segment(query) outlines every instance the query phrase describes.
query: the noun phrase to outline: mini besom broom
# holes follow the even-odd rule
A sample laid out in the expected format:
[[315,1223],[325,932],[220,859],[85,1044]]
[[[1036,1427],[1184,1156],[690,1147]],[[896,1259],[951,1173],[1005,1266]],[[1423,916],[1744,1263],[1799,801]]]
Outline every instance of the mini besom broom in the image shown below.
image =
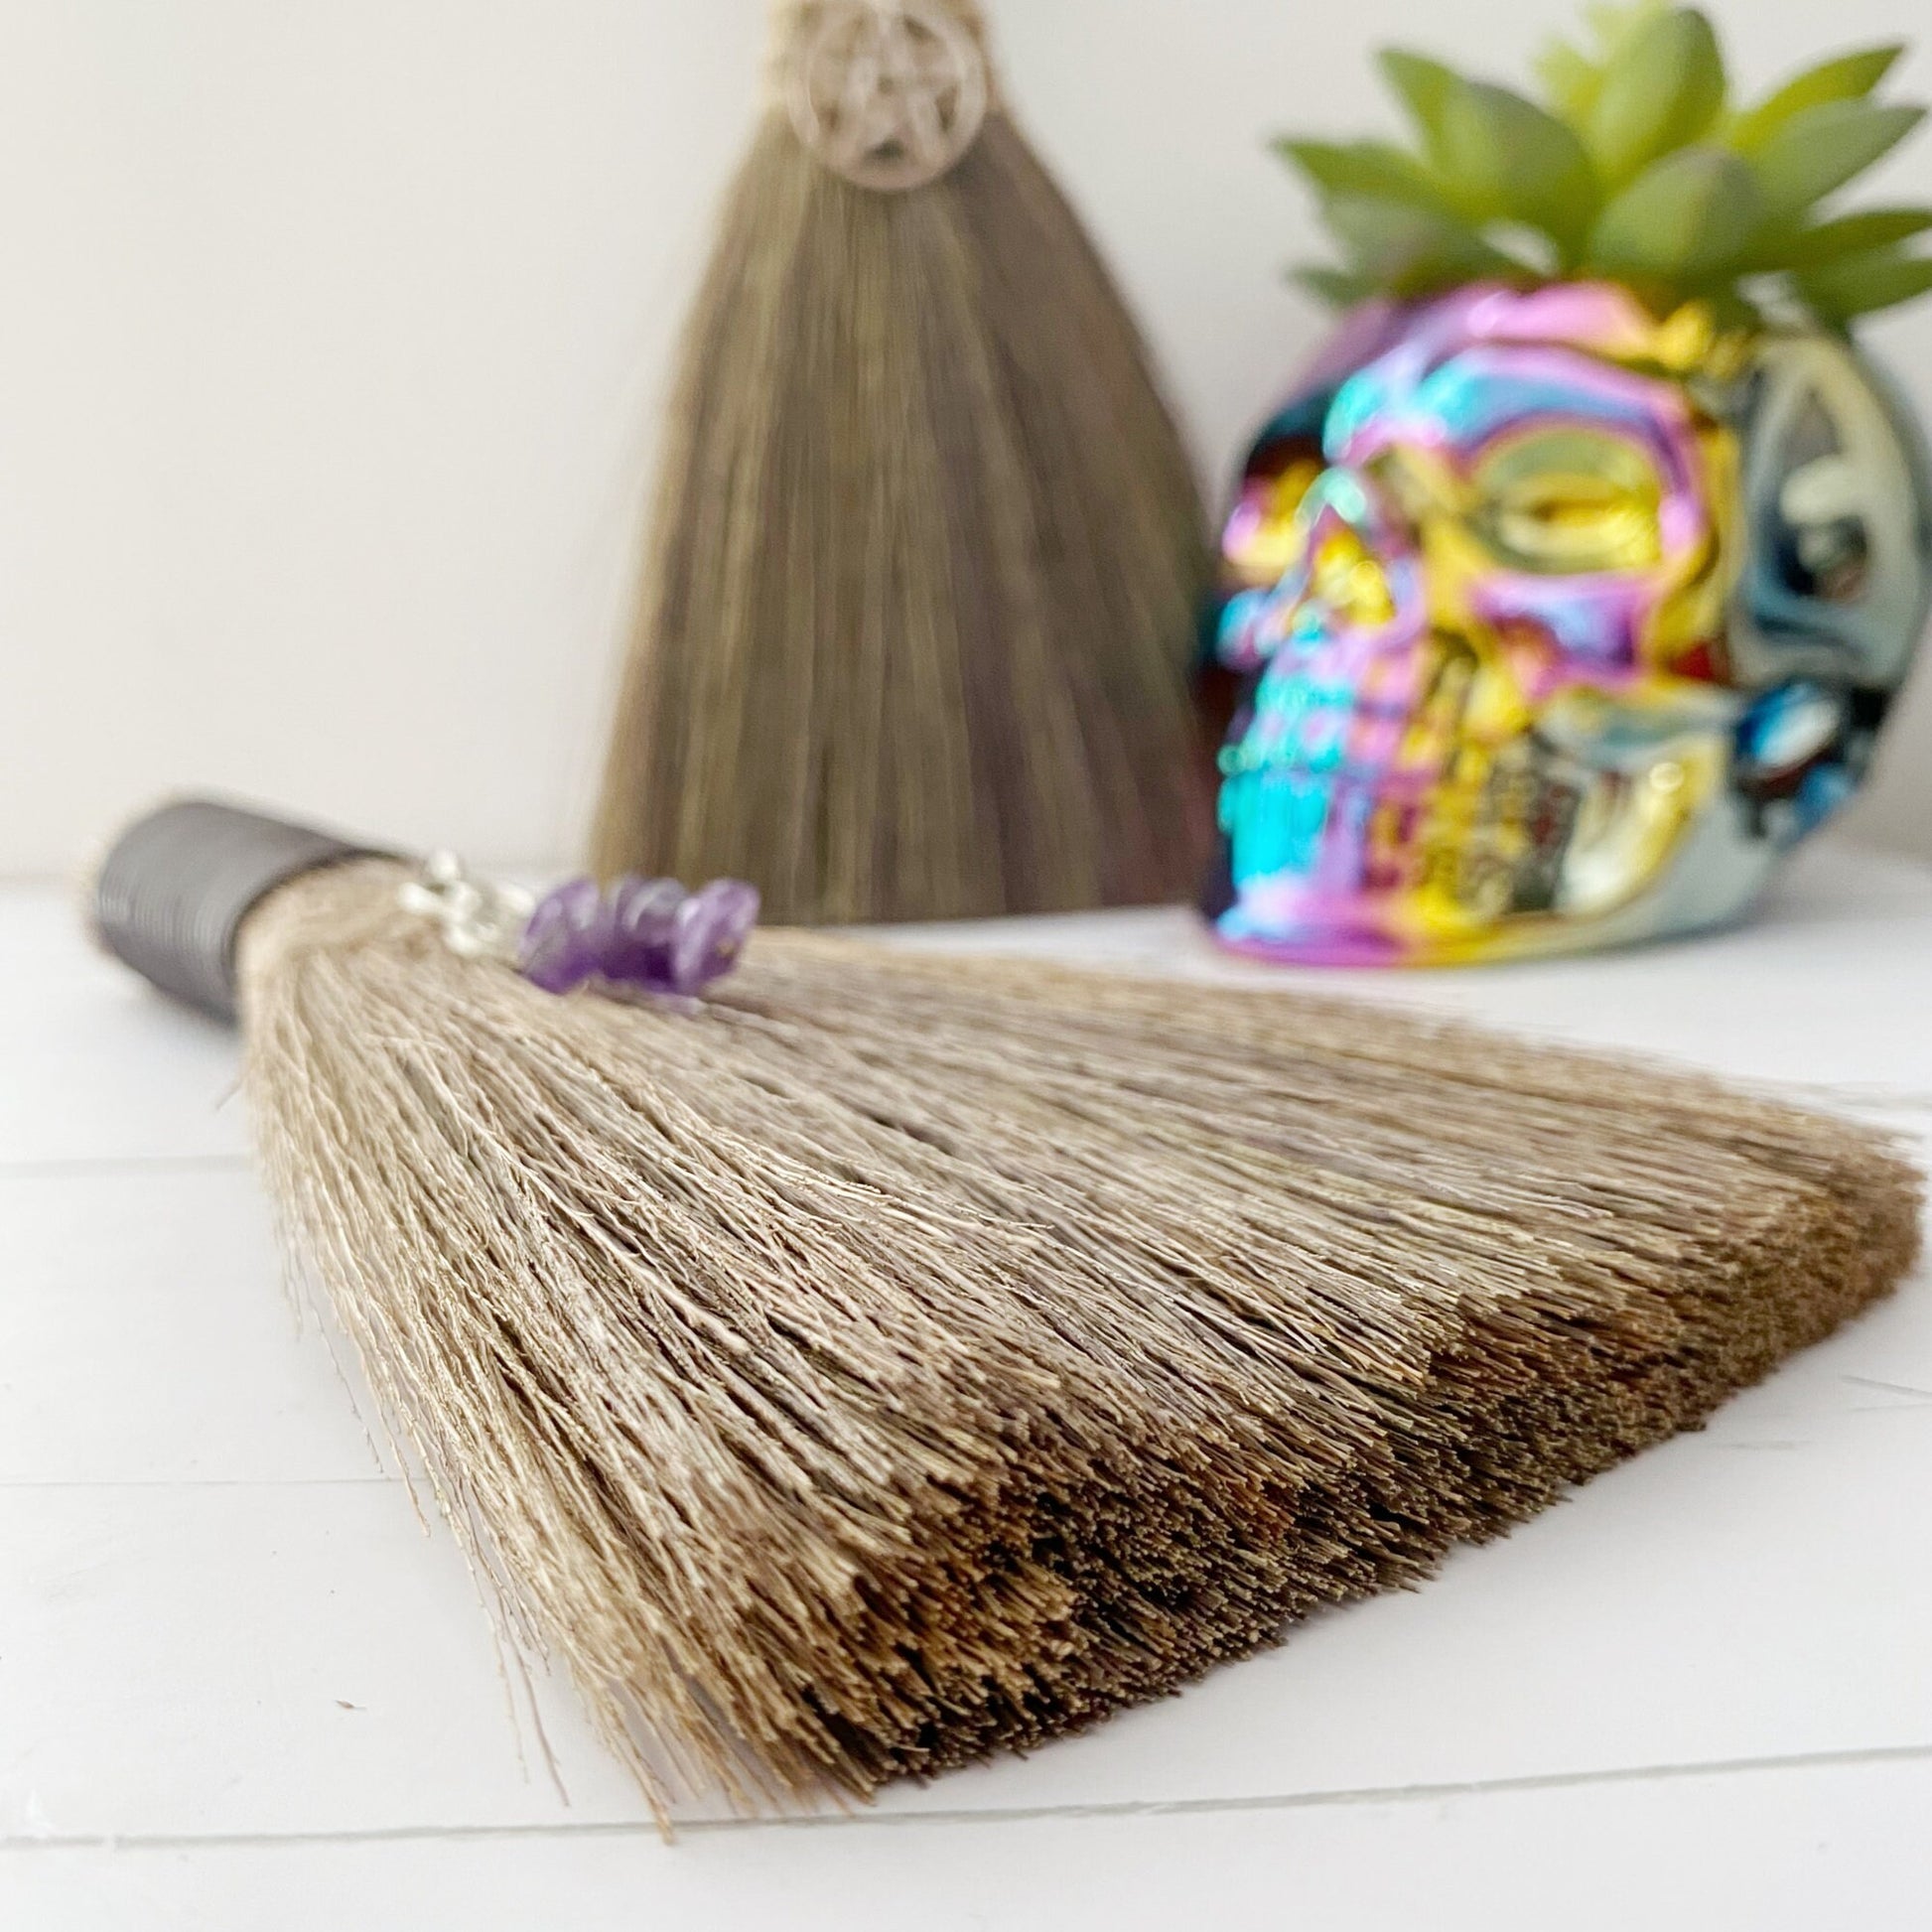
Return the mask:
[[1682,1427],[1893,1285],[1915,1252],[1918,1178],[1872,1131],[1705,1080],[1336,1002],[985,960],[955,961],[821,934],[754,928],[748,888],[575,882],[540,902],[216,803],[166,806],[125,831],[97,875],[93,920],[106,945],[169,992],[244,1024],[248,1103],[279,1213],[522,1638],[566,1661],[604,1732],[659,1797],[651,1765],[718,1781],[746,1807],[878,1784],[1066,1730],[1276,1638],[1286,1617],[1424,1575],[1453,1541],[1498,1533],[1579,1480]]
[[1130,316],[1076,217],[1004,111],[973,0],[774,0],[770,101],[731,197],[691,323],[668,422],[640,599],[592,846],[596,870],[744,875],[787,921],[954,917],[1185,897],[1203,862],[1210,814],[1186,689],[1209,554],[1194,479]]

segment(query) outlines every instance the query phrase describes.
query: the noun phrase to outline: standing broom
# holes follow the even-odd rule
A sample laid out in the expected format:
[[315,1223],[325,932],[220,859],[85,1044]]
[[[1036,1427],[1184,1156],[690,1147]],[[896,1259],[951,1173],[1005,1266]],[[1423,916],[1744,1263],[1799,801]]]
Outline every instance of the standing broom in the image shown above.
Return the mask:
[[770,103],[734,189],[688,335],[666,438],[642,592],[592,843],[596,871],[749,878],[776,918],[804,922],[993,915],[1185,897],[1199,874],[1208,808],[1185,683],[1207,572],[1204,518],[1184,449],[1151,379],[1142,342],[1090,240],[1003,108],[974,0],[775,0]]
[[423,869],[221,804],[165,806],[125,831],[97,875],[92,915],[102,941],[165,990],[244,1024],[249,1106],[279,1213],[522,1638],[566,1661],[602,1730],[661,1801],[651,1764],[720,1783],[746,1807],[878,1784],[1065,1731],[1276,1638],[1286,1617],[1423,1576],[1455,1540],[1496,1534],[1590,1474],[1683,1427],[1894,1285],[1915,1252],[1918,1178],[1873,1132],[1703,1079],[1328,1001],[990,961],[954,962],[807,932],[752,929],[748,888],[576,882],[534,908],[438,861]]

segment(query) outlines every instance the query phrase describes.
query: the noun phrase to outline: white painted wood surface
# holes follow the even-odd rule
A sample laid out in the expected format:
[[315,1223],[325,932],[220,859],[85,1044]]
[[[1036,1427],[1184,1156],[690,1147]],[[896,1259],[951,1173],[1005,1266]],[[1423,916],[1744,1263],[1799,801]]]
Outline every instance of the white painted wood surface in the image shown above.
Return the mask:
[[[449,1536],[424,1532],[328,1340],[284,1296],[232,1087],[233,1042],[148,995],[79,944],[58,892],[0,893],[0,1879],[5,1932],[617,1932],[617,1928],[1331,1927],[1591,1932],[1590,1928],[1923,1928],[1932,1914],[1932,1307],[1924,1279],[1687,1437],[1611,1473],[1501,1544],[1457,1555],[1430,1587],[1319,1617],[1280,1650],[1037,1754],[893,1792],[863,1816],[748,1826],[697,1803],[668,1849],[556,1684],[510,1685]],[[1932,1154],[1932,869],[1826,844],[1805,855],[1775,906],[1740,932],[1604,959],[1341,982],[1351,990],[1881,1099]],[[1213,955],[1181,914],[1149,911],[908,935],[1157,966],[1183,976],[1269,977]]]

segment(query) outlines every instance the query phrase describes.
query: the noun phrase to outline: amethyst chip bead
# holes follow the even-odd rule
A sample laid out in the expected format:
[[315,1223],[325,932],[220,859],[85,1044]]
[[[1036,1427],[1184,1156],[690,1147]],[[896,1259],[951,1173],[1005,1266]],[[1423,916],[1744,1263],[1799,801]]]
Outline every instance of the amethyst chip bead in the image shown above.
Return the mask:
[[690,990],[678,985],[670,957],[677,916],[690,897],[676,881],[625,876],[613,883],[603,904],[601,977],[613,982],[661,990]]
[[519,971],[535,985],[552,993],[564,993],[591,982],[656,993],[696,995],[733,969],[757,920],[759,900],[756,889],[742,882],[719,879],[688,895],[675,881],[624,876],[603,892],[590,878],[575,879],[555,889],[537,904],[524,931],[518,958]]
[[599,929],[603,917],[602,897],[595,881],[581,877],[556,888],[539,901],[525,926],[518,954],[518,967],[525,977],[545,991],[559,994],[574,989],[595,975],[604,950]]
[[759,917],[759,897],[757,889],[742,881],[719,878],[683,899],[673,916],[669,955],[671,991],[695,993],[732,971]]

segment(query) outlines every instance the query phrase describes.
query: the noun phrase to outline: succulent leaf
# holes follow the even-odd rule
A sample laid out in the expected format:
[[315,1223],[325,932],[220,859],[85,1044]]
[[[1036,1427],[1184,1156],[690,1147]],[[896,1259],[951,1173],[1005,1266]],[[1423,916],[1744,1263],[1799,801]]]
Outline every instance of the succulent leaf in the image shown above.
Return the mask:
[[1406,204],[1369,197],[1342,195],[1329,199],[1325,211],[1328,224],[1341,243],[1352,268],[1395,296],[1415,296],[1486,276],[1520,276],[1522,264],[1485,242],[1479,234],[1451,217]]
[[1828,60],[1790,79],[1759,104],[1735,117],[1727,135],[1731,145],[1747,155],[1753,155],[1792,118],[1805,109],[1834,101],[1861,99],[1868,95],[1904,52],[1903,43],[1893,43]]
[[1587,123],[1601,82],[1601,69],[1584,54],[1564,41],[1552,41],[1533,59],[1533,69],[1543,86],[1548,104],[1574,127]]
[[1613,188],[1629,182],[1656,158],[1703,137],[1723,110],[1725,93],[1725,69],[1715,35],[1706,17],[1694,8],[1678,8],[1658,15],[1623,44],[1608,66],[1585,131],[1587,144],[1605,183]]
[[1665,10],[1664,0],[1623,0],[1619,3],[1587,5],[1583,11],[1594,52],[1586,51],[1561,40],[1552,40],[1531,65],[1544,85],[1549,104],[1575,129],[1586,129],[1601,87],[1605,70],[1631,39]]
[[1275,150],[1299,169],[1319,193],[1364,195],[1448,211],[1449,204],[1442,185],[1419,160],[1393,144],[1370,140],[1349,143],[1284,138],[1274,144]]
[[1756,272],[1796,271],[1826,266],[1851,256],[1893,246],[1932,227],[1932,208],[1901,207],[1861,210],[1803,227],[1775,232],[1752,246],[1744,266]]
[[1444,101],[1441,135],[1443,171],[1456,205],[1475,219],[1520,221],[1541,228],[1557,238],[1571,256],[1594,217],[1600,201],[1594,170],[1576,132],[1544,110],[1506,87],[1465,81]]
[[1291,270],[1291,279],[1332,307],[1345,310],[1380,292],[1380,285],[1373,279],[1336,268],[1319,266],[1303,266]]
[[1692,286],[1708,281],[1738,258],[1762,219],[1762,196],[1750,166],[1726,148],[1707,143],[1669,153],[1652,164],[1607,205],[1589,237],[1587,253],[1591,266],[1636,282]]
[[1666,10],[1666,0],[1593,0],[1583,8],[1585,22],[1595,41],[1604,63],[1612,61],[1628,42]]
[[1932,290],[1932,257],[1910,255],[1883,248],[1803,273],[1798,278],[1798,285],[1816,315],[1841,326],[1855,319],[1906,302]]
[[1440,161],[1442,121],[1449,99],[1465,84],[1459,74],[1434,59],[1406,50],[1388,47],[1377,58],[1386,77],[1402,98],[1433,160]]
[[1916,127],[1925,114],[1920,106],[1882,105],[1856,99],[1824,102],[1798,111],[1773,132],[1749,159],[1765,198],[1767,219],[1778,222],[1788,221],[1873,164]]

